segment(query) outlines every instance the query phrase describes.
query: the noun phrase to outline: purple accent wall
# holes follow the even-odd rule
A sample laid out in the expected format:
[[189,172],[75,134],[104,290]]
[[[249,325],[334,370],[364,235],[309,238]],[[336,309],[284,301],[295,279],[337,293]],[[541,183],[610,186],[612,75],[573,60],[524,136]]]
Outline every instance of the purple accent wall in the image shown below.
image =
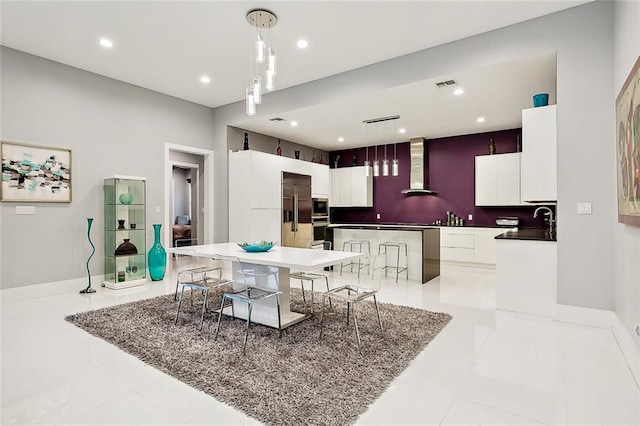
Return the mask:
[[[512,207],[475,207],[475,156],[487,155],[490,138],[494,139],[496,154],[516,152],[516,137],[521,134],[521,129],[509,130],[425,140],[426,156],[428,160],[428,188],[439,193],[435,196],[423,195],[404,196],[400,191],[409,187],[409,175],[410,159],[408,142],[397,144],[397,155],[400,171],[399,176],[374,177],[374,208],[333,208],[331,220],[335,223],[386,223],[390,222],[431,223],[438,219],[445,220],[447,210],[465,219],[465,224],[473,226],[495,226],[495,219],[500,216],[516,216],[520,218],[521,227],[543,227],[544,223],[541,217],[533,219],[534,206]],[[363,165],[365,158],[365,148],[330,152],[330,164],[333,168],[335,159],[339,155],[338,167],[350,167],[355,153],[358,165]],[[373,162],[377,148],[380,164],[384,156],[384,145],[369,148],[369,160]],[[393,144],[387,146],[387,156],[390,164],[393,157]],[[473,221],[467,221],[468,213],[473,215]],[[376,213],[381,214],[381,220],[376,220]]]

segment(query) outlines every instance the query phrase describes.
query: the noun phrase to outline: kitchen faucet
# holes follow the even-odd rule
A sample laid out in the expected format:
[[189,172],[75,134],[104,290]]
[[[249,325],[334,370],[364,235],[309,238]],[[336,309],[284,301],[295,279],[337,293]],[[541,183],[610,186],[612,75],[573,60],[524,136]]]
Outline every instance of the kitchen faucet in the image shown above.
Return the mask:
[[540,210],[545,210],[547,211],[543,214],[549,217],[548,223],[549,221],[549,228],[550,232],[553,232],[554,228],[555,221],[553,216],[553,212],[549,207],[545,206],[542,206],[537,208],[534,212],[534,213],[533,217],[536,218]]

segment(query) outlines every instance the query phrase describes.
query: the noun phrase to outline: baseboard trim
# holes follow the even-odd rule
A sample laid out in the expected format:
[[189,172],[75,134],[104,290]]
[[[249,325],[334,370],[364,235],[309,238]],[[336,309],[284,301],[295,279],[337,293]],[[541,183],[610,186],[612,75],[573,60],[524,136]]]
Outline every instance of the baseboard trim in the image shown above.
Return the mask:
[[557,321],[610,329],[612,332],[625,358],[633,376],[640,387],[640,349],[635,343],[635,338],[631,331],[627,329],[616,313],[612,311],[557,304],[556,307],[556,313],[555,320]]
[[638,338],[629,330],[625,326],[618,316],[619,315],[614,315],[615,319],[612,331],[620,347],[632,373],[640,388],[640,348],[635,344],[634,340]]
[[616,314],[612,311],[581,307],[568,305],[556,304],[555,320],[562,322],[572,323],[602,328],[613,328],[616,318]]

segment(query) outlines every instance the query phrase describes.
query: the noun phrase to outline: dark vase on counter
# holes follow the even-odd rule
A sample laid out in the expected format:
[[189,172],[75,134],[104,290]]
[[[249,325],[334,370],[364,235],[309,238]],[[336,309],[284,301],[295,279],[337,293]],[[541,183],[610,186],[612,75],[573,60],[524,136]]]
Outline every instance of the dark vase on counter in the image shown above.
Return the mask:
[[244,134],[243,150],[249,150],[249,143],[248,134],[246,131]]
[[354,154],[352,160],[352,166],[356,166],[358,165],[357,156],[358,155]]

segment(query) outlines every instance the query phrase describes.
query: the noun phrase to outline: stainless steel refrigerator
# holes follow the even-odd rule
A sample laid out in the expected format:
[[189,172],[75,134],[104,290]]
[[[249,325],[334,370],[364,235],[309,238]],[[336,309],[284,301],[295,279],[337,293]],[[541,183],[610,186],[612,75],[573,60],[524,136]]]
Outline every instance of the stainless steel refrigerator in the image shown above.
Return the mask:
[[313,239],[312,209],[311,186],[311,176],[282,172],[282,245],[290,247],[308,247]]

